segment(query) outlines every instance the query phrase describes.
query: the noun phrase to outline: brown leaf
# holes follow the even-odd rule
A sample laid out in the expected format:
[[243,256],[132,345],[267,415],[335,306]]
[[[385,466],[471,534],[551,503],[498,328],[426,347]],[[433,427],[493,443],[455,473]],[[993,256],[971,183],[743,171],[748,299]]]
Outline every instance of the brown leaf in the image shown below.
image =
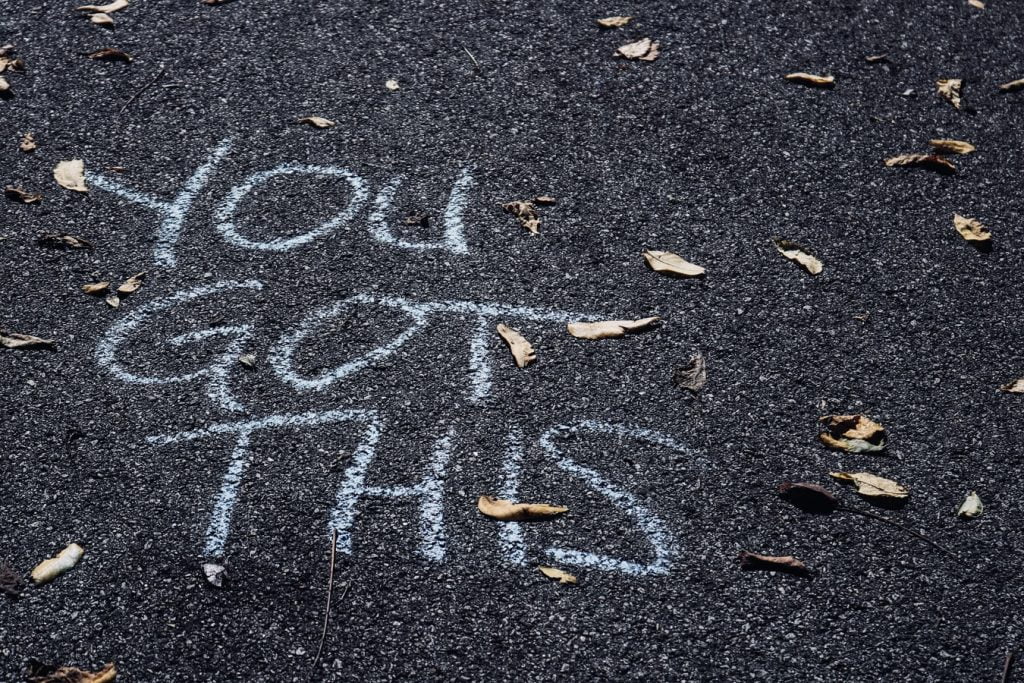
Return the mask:
[[57,183],[66,189],[78,192],[88,192],[88,188],[85,183],[84,170],[84,162],[80,159],[59,162],[53,170],[53,176]]
[[1007,393],[1019,393],[1024,394],[1024,377],[1013,381],[1000,387],[1000,391]]
[[535,210],[533,202],[517,200],[502,204],[501,207],[505,212],[510,213],[518,218],[521,225],[533,234],[539,234],[539,228],[540,222]]
[[1024,88],[1024,78],[1004,83],[998,86],[1002,92],[1014,92],[1023,88]]
[[46,584],[65,573],[75,566],[84,554],[84,549],[76,543],[71,543],[53,558],[46,559],[37,565],[31,572],[31,578],[37,585]]
[[52,340],[44,339],[30,335],[7,331],[0,329],[0,347],[13,349],[22,348],[28,349],[35,348],[55,348],[55,342]]
[[616,28],[624,26],[630,22],[633,18],[632,16],[611,16],[595,20],[596,22],[601,28]]
[[102,13],[109,14],[120,10],[126,8],[129,4],[127,0],[114,0],[114,1],[104,5],[85,5],[74,8],[78,11],[84,11],[94,13]]
[[942,156],[931,154],[903,154],[885,160],[885,167],[896,167],[913,166],[923,168],[947,175],[955,173],[956,167]]
[[941,79],[936,82],[937,91],[940,95],[952,104],[953,107],[959,110],[961,106],[962,79]]
[[825,88],[829,88],[833,87],[835,80],[834,76],[826,76],[816,75],[804,72],[795,72],[784,75],[784,78],[789,81],[815,87]]
[[538,570],[551,579],[557,579],[560,584],[577,584],[577,577],[559,569],[545,566],[538,566]]
[[516,521],[532,519],[550,518],[569,511],[567,507],[555,506],[543,503],[517,503],[484,495],[478,498],[478,508],[480,512],[489,517],[503,521]]
[[557,204],[556,198],[545,195],[541,195],[543,196],[538,196],[533,199],[533,204],[544,206]]
[[739,553],[739,562],[742,569],[749,570],[758,570],[779,571],[798,574],[805,574],[809,571],[804,564],[793,556],[770,556],[749,552],[744,550]]
[[88,283],[81,285],[81,288],[84,293],[92,295],[101,294],[107,290],[110,284],[109,281],[102,281],[98,282]]
[[857,493],[866,497],[894,499],[905,499],[909,494],[906,488],[894,481],[865,472],[850,473],[846,472],[830,472],[830,476],[845,483],[854,483],[857,487]]
[[37,144],[35,141],[33,133],[28,132],[23,134],[22,138],[19,144],[19,148],[22,152],[29,153],[33,152],[37,148]]
[[829,514],[839,508],[839,501],[832,493],[820,485],[804,482],[785,482],[779,486],[778,491],[781,497],[803,511],[818,514]]
[[974,152],[977,149],[970,143],[963,141],[951,139],[933,139],[928,142],[938,153],[967,154]]
[[95,13],[90,16],[90,22],[99,25],[107,27],[112,27],[114,24],[114,20],[110,15],[103,13]]
[[531,344],[517,331],[503,324],[497,324],[497,331],[508,345],[518,367],[524,368],[531,363],[536,360],[535,352]]
[[989,242],[991,239],[991,232],[976,219],[962,216],[958,214],[954,213],[953,219],[955,230],[966,240],[972,242]]
[[706,365],[705,360],[702,354],[699,353],[692,356],[686,366],[681,366],[676,368],[673,373],[673,380],[676,385],[693,393],[697,393],[706,384]]
[[145,270],[132,276],[123,282],[116,290],[118,294],[125,295],[129,295],[137,291],[142,285],[146,274]]
[[786,258],[797,263],[801,266],[809,273],[813,275],[820,274],[823,269],[823,265],[821,261],[809,253],[805,248],[794,242],[779,238],[773,238],[773,241],[778,251]]
[[63,249],[92,249],[94,245],[82,238],[65,234],[45,234],[37,238],[37,244],[44,247]]
[[616,51],[615,56],[622,57],[627,59],[643,61],[653,61],[658,58],[660,51],[659,43],[653,41],[649,38],[644,38],[640,40],[620,46]]
[[863,415],[831,415],[821,417],[819,421],[825,426],[825,430],[819,434],[819,439],[826,445],[831,448],[853,453],[879,452],[885,449],[887,437],[884,427],[878,423]]
[[94,60],[113,61],[122,61],[129,64],[134,59],[127,53],[118,49],[106,47],[87,54],[87,57]]
[[16,598],[20,596],[26,585],[22,576],[16,572],[6,563],[0,562],[0,593],[12,598]]
[[681,277],[697,277],[705,274],[705,268],[688,262],[676,254],[668,251],[648,250],[642,253],[647,264],[654,271],[667,275]]
[[5,197],[11,200],[25,204],[31,204],[40,202],[43,197],[41,194],[28,192],[15,186],[7,185],[4,190]]
[[317,128],[326,128],[333,127],[337,124],[334,121],[324,118],[316,116],[308,116],[297,119],[297,122],[301,124],[307,124]]
[[567,327],[569,334],[578,338],[596,340],[600,339],[622,337],[628,332],[633,332],[645,330],[661,320],[661,317],[654,316],[637,320],[615,320],[579,323],[570,323]]
[[74,667],[50,665],[45,665],[35,660],[29,660],[26,674],[28,683],[110,683],[116,679],[117,671],[113,663],[109,663],[100,670],[93,672],[85,671]]

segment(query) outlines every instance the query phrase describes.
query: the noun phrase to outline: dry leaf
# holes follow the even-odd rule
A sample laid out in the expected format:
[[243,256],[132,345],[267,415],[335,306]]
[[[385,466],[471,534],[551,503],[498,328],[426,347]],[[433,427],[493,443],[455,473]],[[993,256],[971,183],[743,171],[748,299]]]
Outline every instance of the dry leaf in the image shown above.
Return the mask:
[[113,26],[114,24],[113,18],[107,14],[103,13],[95,13],[90,16],[90,22],[98,25],[105,26]]
[[983,513],[984,509],[983,503],[978,495],[975,491],[971,491],[960,506],[957,511],[958,516],[970,519],[977,518]]
[[642,253],[647,264],[652,270],[667,275],[685,277],[697,277],[705,274],[705,268],[688,262],[676,254],[666,251],[648,250]]
[[478,508],[485,516],[504,521],[515,521],[553,517],[568,511],[568,508],[541,503],[517,503],[484,495],[478,498]]
[[124,295],[129,295],[135,293],[142,285],[146,274],[145,270],[132,276],[123,282],[117,289],[117,293]]
[[37,147],[33,133],[29,132],[24,134],[19,144],[19,148],[22,152],[29,153],[33,152]]
[[497,324],[497,331],[509,346],[517,366],[523,369],[532,362],[536,360],[535,352],[531,344],[517,331],[503,324]]
[[951,174],[955,173],[956,169],[954,165],[943,157],[938,155],[930,154],[903,154],[885,160],[885,167],[895,167],[914,166],[924,168],[944,174]]
[[56,343],[52,340],[44,339],[30,335],[7,331],[0,329],[0,347],[13,349],[22,348],[54,348]]
[[839,508],[839,501],[831,492],[819,485],[811,483],[801,482],[794,483],[790,482],[785,482],[779,486],[778,491],[781,497],[803,511],[818,514],[829,514]]
[[908,490],[896,482],[888,479],[864,472],[851,473],[847,472],[830,472],[830,476],[845,483],[854,483],[857,487],[857,493],[866,497],[897,499],[905,499],[908,495]]
[[829,88],[833,87],[835,79],[834,76],[824,76],[811,74],[803,72],[795,72],[784,75],[784,78],[789,81],[816,87]]
[[557,203],[557,200],[553,197],[544,195],[542,196],[538,196],[533,199],[533,203],[537,205],[545,206],[549,205],[553,205]]
[[211,585],[217,588],[221,588],[226,577],[226,569],[223,565],[211,563],[204,563],[202,567],[206,581]]
[[84,553],[84,549],[76,543],[71,543],[56,556],[43,561],[32,570],[31,577],[36,584],[44,584],[49,582],[66,572],[76,565]]
[[538,570],[551,579],[557,579],[560,584],[577,584],[577,577],[559,569],[545,566],[538,566]]
[[869,63],[877,63],[887,61],[888,55],[886,54],[879,54],[877,55],[869,55],[865,57],[865,61]]
[[117,309],[120,305],[121,301],[119,296],[115,293],[111,293],[105,298],[105,302],[111,307]]
[[937,90],[941,96],[951,103],[958,111],[961,107],[961,101],[962,79],[941,79],[936,82]]
[[42,195],[37,193],[31,193],[15,186],[7,185],[4,190],[5,197],[11,200],[26,204],[39,203],[42,199]]
[[653,315],[652,317],[636,320],[616,320],[582,323],[570,323],[567,327],[569,334],[578,338],[595,340],[609,338],[622,337],[628,332],[633,332],[647,329],[662,319]]
[[624,26],[630,22],[633,18],[632,16],[611,16],[595,20],[596,22],[601,28],[616,28]]
[[20,596],[25,587],[25,582],[21,575],[14,571],[10,566],[5,563],[0,562],[0,593],[12,598],[16,598]]
[[250,369],[255,368],[257,361],[257,357],[253,354],[244,354],[239,356],[238,360],[240,364]]
[[397,80],[390,79],[385,82],[385,86],[387,90],[391,91],[395,91],[399,90],[400,86]]
[[1000,387],[1000,391],[1007,393],[1024,393],[1024,378],[1021,378]]
[[969,5],[978,9],[985,9],[986,5],[982,0],[968,0]]
[[77,7],[76,10],[97,13],[109,14],[118,11],[127,7],[129,3],[125,0],[115,0],[107,5],[85,5]]
[[808,571],[806,565],[792,556],[775,556],[765,555],[749,552],[744,550],[739,553],[739,562],[742,569],[751,570],[760,570],[779,571],[791,573],[804,574]]
[[0,75],[0,93],[6,93],[10,91],[10,85],[8,81]]
[[821,261],[807,252],[805,248],[794,242],[779,238],[773,238],[773,241],[778,251],[785,257],[790,260],[795,262],[801,266],[809,273],[813,275],[820,274],[823,269],[823,265]]
[[705,360],[702,354],[698,353],[690,357],[688,365],[677,367],[673,373],[673,380],[676,385],[691,392],[696,393],[706,384],[706,365]]
[[819,434],[819,439],[827,446],[834,449],[854,453],[880,452],[885,449],[887,436],[883,426],[863,415],[832,415],[819,418],[824,425],[826,430]]
[[99,281],[101,282],[88,283],[81,286],[82,291],[91,295],[100,294],[106,291],[110,283],[107,281]]
[[35,660],[29,660],[26,680],[30,683],[110,683],[116,679],[117,671],[113,663],[109,663],[100,670],[93,672],[85,671],[74,667],[50,665],[45,665]]
[[622,57],[627,59],[645,61],[653,61],[658,58],[660,51],[659,43],[655,42],[648,38],[643,39],[621,46],[616,51],[615,56]]
[[968,154],[973,152],[977,149],[972,144],[964,141],[949,139],[933,139],[928,142],[935,150],[936,152],[958,154]]
[[539,227],[540,223],[539,218],[536,213],[534,203],[527,201],[517,201],[519,200],[502,204],[501,207],[505,212],[513,214],[519,219],[521,226],[525,228],[533,234],[539,234]]
[[128,63],[134,60],[129,54],[121,50],[107,47],[93,52],[86,55],[89,59],[108,61],[122,61]]
[[297,122],[301,124],[308,124],[317,128],[328,128],[337,125],[334,121],[324,118],[316,116],[309,116],[307,117],[299,118]]
[[85,183],[84,172],[84,163],[80,158],[67,161],[62,161],[57,164],[53,171],[53,176],[57,183],[64,188],[78,192],[88,192],[88,188]]
[[45,247],[63,249],[92,249],[94,245],[82,238],[65,234],[45,234],[37,238],[37,244]]
[[991,232],[976,219],[962,216],[958,214],[954,213],[953,219],[955,230],[966,240],[972,242],[989,242],[991,239]]
[[1001,91],[1006,92],[1013,92],[1024,88],[1024,79],[1018,79],[1000,85],[998,86]]

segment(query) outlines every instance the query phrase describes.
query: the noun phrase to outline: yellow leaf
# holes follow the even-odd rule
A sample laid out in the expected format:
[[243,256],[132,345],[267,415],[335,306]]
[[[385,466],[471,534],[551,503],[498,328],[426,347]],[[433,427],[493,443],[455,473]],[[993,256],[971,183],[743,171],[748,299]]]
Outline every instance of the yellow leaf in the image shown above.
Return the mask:
[[309,116],[307,117],[299,118],[297,122],[301,124],[307,124],[317,128],[328,128],[337,125],[334,121],[324,118],[316,116]]
[[962,79],[941,79],[936,82],[937,90],[941,96],[951,103],[957,109],[961,109],[961,99]]
[[964,517],[970,519],[978,517],[983,513],[984,509],[983,503],[978,495],[975,491],[971,491],[957,510],[957,516]]
[[935,171],[944,174],[952,174],[956,172],[956,167],[942,156],[931,154],[905,154],[889,158],[885,160],[885,167],[896,167],[913,166],[920,167]]
[[478,508],[485,516],[504,521],[515,521],[520,520],[552,517],[567,512],[569,508],[541,503],[517,503],[484,495],[478,498]]
[[82,160],[78,159],[67,161],[62,161],[57,164],[53,171],[53,176],[57,183],[66,189],[78,192],[88,192],[88,188],[85,183],[84,172],[84,164]]
[[616,28],[624,26],[630,22],[633,18],[632,16],[611,16],[595,20],[596,22],[601,28]]
[[821,261],[807,252],[805,248],[794,242],[787,240],[774,237],[773,241],[778,251],[786,258],[799,264],[808,272],[813,275],[820,274],[823,269],[823,265]]
[[535,352],[531,344],[517,331],[503,324],[497,324],[497,331],[508,345],[518,367],[524,368],[532,362],[536,360]]
[[820,421],[825,425],[826,431],[819,433],[819,438],[823,443],[831,448],[854,453],[877,452],[885,449],[887,436],[884,427],[878,423],[863,415],[831,415],[821,417]]
[[84,554],[84,549],[77,544],[71,543],[56,556],[43,561],[32,570],[31,577],[36,584],[46,584],[74,567]]
[[784,78],[789,81],[816,87],[830,88],[834,85],[835,79],[833,75],[825,76],[812,74],[804,72],[795,72],[784,75]]
[[543,573],[546,577],[558,580],[560,584],[577,584],[577,580],[576,576],[555,568],[544,566],[538,566],[538,570]]
[[955,213],[953,217],[954,227],[964,239],[973,242],[987,242],[991,240],[991,232],[977,220],[973,218],[965,217]]
[[568,324],[567,328],[570,335],[579,338],[595,340],[609,338],[621,337],[630,332],[643,330],[660,321],[661,317],[654,316],[637,320],[613,320],[596,322],[574,323]]
[[907,489],[894,481],[865,472],[850,473],[846,472],[830,472],[830,476],[846,483],[854,483],[857,487],[857,493],[866,497],[905,499],[908,495]]
[[705,271],[703,267],[690,263],[674,253],[666,251],[649,250],[642,253],[648,265],[654,271],[667,275],[685,277],[695,277],[704,275]]
[[620,46],[616,51],[615,56],[623,57],[627,59],[645,61],[653,61],[658,58],[660,51],[659,43],[653,41],[649,38],[643,38],[643,39]]
[[977,149],[970,143],[952,139],[933,139],[928,142],[936,151],[941,153],[968,154],[973,152]]

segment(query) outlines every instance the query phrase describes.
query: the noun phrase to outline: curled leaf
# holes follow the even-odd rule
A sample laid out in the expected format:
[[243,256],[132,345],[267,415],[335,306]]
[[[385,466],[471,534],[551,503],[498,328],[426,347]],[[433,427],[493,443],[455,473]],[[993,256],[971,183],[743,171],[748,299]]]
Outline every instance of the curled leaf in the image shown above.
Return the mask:
[[89,59],[105,61],[121,61],[127,63],[133,62],[133,58],[127,53],[121,50],[107,47],[108,48],[102,48],[86,55]]
[[129,4],[127,0],[114,0],[114,1],[104,5],[85,5],[77,7],[76,10],[94,13],[100,13],[109,14],[120,10],[126,8]]
[[839,501],[831,492],[819,485],[811,483],[801,482],[794,483],[790,482],[785,482],[780,485],[778,490],[781,497],[803,511],[816,514],[829,514],[839,508]]
[[56,556],[43,561],[32,570],[31,577],[36,584],[44,584],[49,582],[66,572],[76,565],[84,553],[84,549],[76,543],[71,543]]
[[7,185],[4,190],[5,197],[12,201],[28,204],[38,203],[42,200],[43,196],[37,193],[31,193],[15,186]]
[[672,276],[683,277],[697,277],[705,274],[705,268],[688,262],[676,254],[668,251],[646,250],[643,255],[648,266],[656,272]]
[[971,491],[957,510],[957,516],[970,519],[980,517],[984,510],[984,507],[980,497],[975,491]]
[[1024,394],[1024,377],[1013,381],[1000,387],[1000,391],[1007,393],[1019,393]]
[[1007,93],[1014,92],[1023,88],[1024,88],[1024,78],[1018,79],[1002,84],[998,86],[1000,91]]
[[125,295],[129,295],[135,293],[142,285],[146,274],[145,270],[130,277],[121,284],[116,290],[118,294]]
[[601,28],[616,28],[624,26],[630,22],[633,18],[632,16],[611,16],[595,20],[596,22]]
[[834,449],[854,453],[880,452],[885,449],[887,436],[884,427],[878,423],[863,415],[831,415],[821,417],[820,422],[824,424],[825,430],[819,434],[819,439],[827,446]]
[[818,75],[802,72],[795,72],[784,75],[784,78],[789,81],[820,88],[829,88],[833,87],[835,80],[834,76],[826,76]]
[[661,317],[654,316],[637,320],[613,320],[596,322],[576,323],[570,323],[567,327],[569,334],[578,338],[596,340],[600,339],[622,337],[627,333],[645,330],[661,320]]
[[933,139],[928,142],[938,153],[964,154],[968,154],[976,151],[975,146],[968,142],[952,139]]
[[19,148],[22,152],[29,153],[33,152],[37,148],[37,144],[35,141],[33,133],[26,132],[19,143]]
[[99,281],[101,282],[86,283],[81,286],[82,291],[88,294],[93,295],[100,294],[106,291],[110,285],[109,281]]
[[821,261],[809,253],[805,248],[794,242],[779,238],[773,238],[776,249],[786,258],[800,265],[809,273],[813,275],[820,274],[823,269],[823,265]]
[[67,161],[62,161],[57,164],[53,171],[53,176],[57,183],[66,189],[78,192],[88,192],[88,188],[85,183],[84,172],[84,163],[80,158]]
[[909,494],[907,489],[894,481],[865,472],[850,473],[846,472],[830,472],[830,476],[845,483],[852,483],[856,485],[858,494],[866,497],[896,499],[905,499]]
[[677,367],[673,373],[673,381],[678,386],[693,393],[697,393],[705,384],[707,379],[706,372],[706,363],[702,354],[698,353],[690,357],[688,365]]
[[36,348],[55,348],[55,343],[53,340],[45,339],[30,335],[7,331],[0,329],[0,347],[12,349],[25,348],[25,349]]
[[306,124],[318,128],[326,128],[333,127],[337,124],[333,121],[322,117],[314,116],[306,116],[298,119],[297,122],[301,124]]
[[44,234],[37,238],[37,244],[44,247],[62,249],[92,249],[93,245],[88,241],[82,238],[76,236],[65,234]]
[[956,167],[950,162],[942,156],[933,154],[902,154],[885,160],[885,167],[902,167],[911,166],[923,168],[947,175],[955,173]]
[[496,328],[499,334],[507,343],[518,367],[524,368],[531,363],[536,360],[535,352],[531,344],[517,331],[503,324],[498,324]]
[[982,0],[968,0],[968,4],[973,7],[979,9],[985,9],[986,5]]
[[557,506],[541,503],[517,503],[484,495],[478,498],[478,508],[485,516],[504,521],[515,521],[553,517],[568,511],[567,507]]
[[91,672],[68,666],[45,665],[35,660],[29,660],[26,674],[28,683],[110,683],[115,680],[117,673],[114,663],[108,663],[100,670]]
[[529,201],[518,200],[502,204],[501,207],[505,212],[510,213],[517,217],[523,227],[533,234],[539,234],[539,228],[540,220],[536,213],[534,204]]
[[962,216],[955,213],[953,217],[954,226],[958,233],[966,240],[972,242],[987,242],[991,240],[991,232],[976,219]]
[[621,57],[632,60],[647,61],[653,61],[658,58],[660,51],[660,44],[648,38],[643,39],[620,46],[616,51],[615,56]]
[[557,579],[560,584],[577,584],[577,577],[559,569],[545,566],[538,566],[538,570],[550,579]]
[[941,79],[936,82],[937,92],[955,108],[959,110],[961,107],[961,101],[962,79]]
[[806,574],[808,570],[805,564],[792,556],[772,556],[749,552],[744,550],[740,552],[738,560],[742,569],[749,570],[758,570],[779,571],[797,574]]

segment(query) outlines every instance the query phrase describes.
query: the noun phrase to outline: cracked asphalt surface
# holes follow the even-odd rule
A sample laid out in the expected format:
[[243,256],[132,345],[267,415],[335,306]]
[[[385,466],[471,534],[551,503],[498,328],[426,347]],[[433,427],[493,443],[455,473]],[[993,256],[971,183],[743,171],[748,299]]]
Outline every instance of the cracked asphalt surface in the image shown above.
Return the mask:
[[[113,660],[125,681],[481,680],[994,680],[1021,637],[1021,398],[996,389],[1024,373],[1019,344],[1024,236],[1019,226],[1023,94],[1000,94],[996,85],[1024,76],[1020,46],[1024,5],[995,0],[982,11],[962,2],[696,0],[615,5],[474,1],[287,4],[245,0],[214,6],[179,0],[141,0],[114,14],[112,31],[92,24],[69,4],[19,0],[0,19],[0,43],[13,43],[29,68],[7,77],[14,95],[0,101],[1,181],[45,194],[40,205],[0,204],[0,327],[57,340],[56,351],[0,351],[0,559],[24,574],[72,541],[86,548],[80,565],[52,583],[0,602],[0,680],[18,681],[28,657],[93,669]],[[508,320],[537,348],[537,363],[518,370],[496,334],[487,337],[492,389],[477,403],[467,398],[473,316],[448,315],[391,355],[319,392],[286,385],[267,358],[309,312],[359,293],[421,301],[489,302],[625,318],[662,315],[658,330],[599,343],[572,339],[560,323]],[[335,597],[322,660],[313,666],[323,618],[329,551],[327,521],[360,436],[344,424],[255,434],[222,558],[230,578],[220,591],[203,581],[204,536],[234,445],[227,435],[159,446],[146,437],[276,414],[327,410],[377,410],[385,425],[366,477],[375,486],[409,486],[423,479],[437,438],[451,432],[453,446],[441,488],[444,559],[419,554],[423,525],[416,500],[360,499],[350,552],[337,555]],[[216,229],[218,207],[246,176],[286,163],[343,167],[367,182],[369,202],[333,232],[289,252],[260,251],[229,244]],[[564,454],[626,492],[665,525],[674,551],[667,574],[642,576],[564,564],[580,585],[558,586],[535,570],[555,545],[645,564],[654,561],[651,543],[632,518],[542,452],[542,432],[586,420],[657,430],[686,446],[686,452],[618,436],[590,434],[560,440]],[[127,384],[98,362],[97,349],[115,324],[148,304],[201,285],[253,278],[263,289],[202,297],[151,317],[120,346],[119,359],[137,374],[164,377],[195,371],[224,351],[224,338],[173,347],[169,337],[228,325],[251,325],[257,368],[230,367],[230,389],[247,412],[226,411],[207,396],[204,378],[170,384]],[[345,210],[353,193],[332,178],[274,177],[241,202],[236,221],[254,239],[295,236]],[[781,481],[814,481],[834,489],[847,506],[873,509],[826,474],[843,468],[893,477],[912,491],[905,508],[882,513],[952,549],[955,559],[890,528],[850,514],[807,516],[776,497]],[[140,192],[170,201],[220,142],[234,140],[187,212],[172,266],[154,262],[158,214],[101,188],[73,194],[52,182],[52,166],[68,158]],[[525,527],[526,563],[509,563],[495,523],[475,511],[475,496],[501,490],[510,434],[523,435],[521,498],[566,504],[568,516]],[[407,323],[374,307],[357,307],[317,329],[296,351],[295,366],[314,376],[394,337]],[[463,218],[468,252],[414,251],[374,241],[367,230],[373,196],[395,176],[405,177],[385,220],[408,240],[434,238],[460,170],[473,175]],[[816,442],[818,416],[833,413],[867,413],[890,430],[887,456],[828,452]],[[952,176],[882,166],[891,154],[923,151],[939,136],[977,145]],[[643,249],[669,249],[708,269],[703,279],[671,280],[644,268]],[[116,310],[78,290],[91,279],[120,280],[144,269],[146,284]],[[738,569],[742,550],[800,557],[813,570],[810,578]],[[555,196],[534,238],[497,204],[543,194]],[[672,370],[698,351],[708,359],[708,385],[695,399],[672,385]],[[776,235],[804,244],[826,263],[816,278],[781,258],[769,240]],[[974,250],[952,229],[953,212],[977,217],[994,231],[991,252]],[[663,54],[651,64],[613,59],[616,47],[644,36],[660,41]],[[38,234],[77,234],[96,245],[92,251],[56,251],[36,244]],[[934,92],[937,78],[964,78],[964,108],[958,112]],[[782,80],[791,70],[834,74],[833,90],[810,89]],[[980,520],[958,520],[953,512],[971,489],[987,504]],[[132,54],[131,64],[92,61],[82,55],[108,45]],[[637,17],[623,29],[600,30],[593,20],[615,13]],[[319,131],[293,122],[311,114],[338,124]],[[40,148],[24,155],[16,143],[29,130]],[[405,226],[404,215],[430,213],[428,226]],[[164,67],[162,78],[119,112]]]

